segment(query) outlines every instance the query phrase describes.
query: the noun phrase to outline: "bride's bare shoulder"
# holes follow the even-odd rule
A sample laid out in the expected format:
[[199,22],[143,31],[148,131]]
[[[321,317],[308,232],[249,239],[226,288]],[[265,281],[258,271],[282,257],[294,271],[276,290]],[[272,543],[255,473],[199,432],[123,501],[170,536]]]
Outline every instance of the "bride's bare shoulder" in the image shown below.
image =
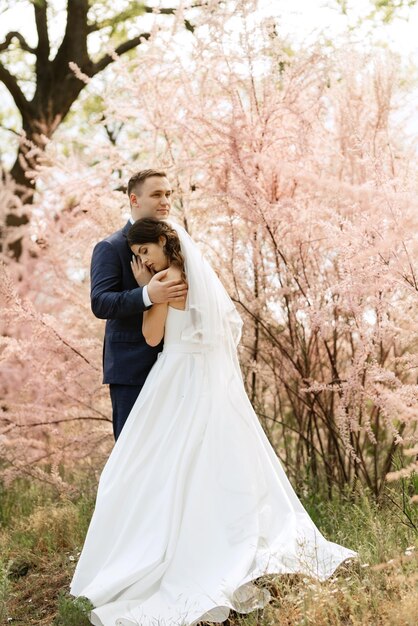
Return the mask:
[[168,269],[168,271],[165,280],[177,280],[182,278],[182,274],[181,269],[177,266],[171,265]]

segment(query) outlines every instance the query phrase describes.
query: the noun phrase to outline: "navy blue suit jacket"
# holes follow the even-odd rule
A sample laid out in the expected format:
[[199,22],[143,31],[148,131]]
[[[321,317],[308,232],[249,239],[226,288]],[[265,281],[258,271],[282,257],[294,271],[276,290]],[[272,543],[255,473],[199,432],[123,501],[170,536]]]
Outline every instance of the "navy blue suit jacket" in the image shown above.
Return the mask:
[[122,229],[96,244],[93,251],[91,265],[91,307],[95,316],[106,320],[105,334],[103,350],[103,383],[109,384],[142,385],[162,348],[163,341],[155,348],[146,344],[142,331],[142,313],[147,308],[144,304],[141,287],[139,287],[133,275],[130,264],[132,253],[128,245],[126,235],[132,223],[128,222]]

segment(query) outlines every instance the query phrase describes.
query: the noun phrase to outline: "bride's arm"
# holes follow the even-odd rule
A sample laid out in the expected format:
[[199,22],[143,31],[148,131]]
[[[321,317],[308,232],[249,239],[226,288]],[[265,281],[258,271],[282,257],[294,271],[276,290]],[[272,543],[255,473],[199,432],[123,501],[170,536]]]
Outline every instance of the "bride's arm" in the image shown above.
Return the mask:
[[[159,304],[153,304],[151,308],[143,313],[143,319],[142,330],[146,343],[151,346],[156,346],[160,343],[164,336],[165,325],[168,309],[168,303],[163,303]],[[174,280],[181,277],[181,271],[176,267],[170,267],[167,272],[164,282],[170,280]]]
[[168,308],[168,303],[162,303],[160,304],[153,304],[151,308],[143,313],[142,333],[143,333],[146,343],[151,346],[157,346],[161,341],[164,335],[164,331]]

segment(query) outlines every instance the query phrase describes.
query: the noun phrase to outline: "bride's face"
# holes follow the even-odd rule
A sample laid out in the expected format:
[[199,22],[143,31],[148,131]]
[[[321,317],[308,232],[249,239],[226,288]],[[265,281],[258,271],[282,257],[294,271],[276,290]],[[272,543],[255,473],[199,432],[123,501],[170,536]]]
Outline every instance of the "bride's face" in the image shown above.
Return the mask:
[[168,268],[169,264],[169,260],[163,250],[165,242],[165,238],[160,238],[160,242],[156,243],[134,244],[130,247],[133,253],[140,258],[141,262],[147,266],[152,272],[158,272]]

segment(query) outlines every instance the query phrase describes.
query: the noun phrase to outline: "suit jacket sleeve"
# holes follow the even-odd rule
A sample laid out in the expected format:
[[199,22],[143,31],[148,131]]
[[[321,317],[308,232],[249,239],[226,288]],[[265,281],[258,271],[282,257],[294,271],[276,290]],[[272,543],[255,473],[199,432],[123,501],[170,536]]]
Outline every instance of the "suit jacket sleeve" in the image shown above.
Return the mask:
[[120,258],[117,251],[109,241],[101,241],[94,247],[91,264],[91,307],[95,316],[102,319],[115,319],[127,317],[146,310],[142,295],[142,287],[121,291],[122,279],[122,267]]

